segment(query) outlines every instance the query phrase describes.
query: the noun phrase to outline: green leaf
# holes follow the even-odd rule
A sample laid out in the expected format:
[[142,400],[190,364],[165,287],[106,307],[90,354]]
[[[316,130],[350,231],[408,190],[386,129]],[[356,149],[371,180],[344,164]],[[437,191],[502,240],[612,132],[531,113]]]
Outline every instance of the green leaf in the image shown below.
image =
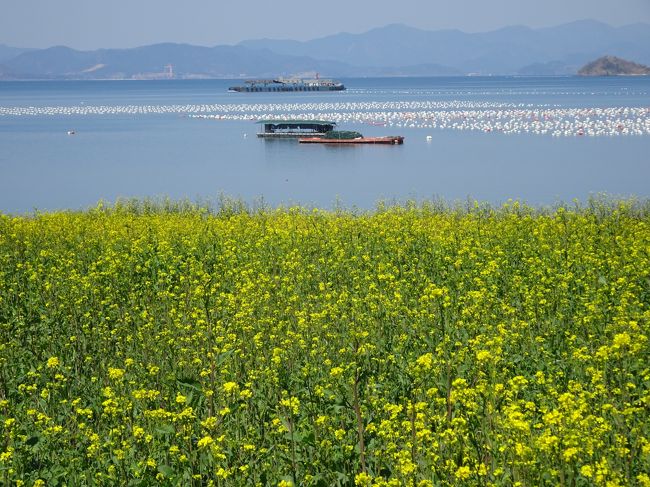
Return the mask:
[[162,464],[158,466],[158,471],[163,474],[166,478],[171,478],[174,474],[175,473],[174,469],[170,466],[165,464]]
[[158,434],[165,435],[169,435],[174,433],[175,429],[172,425],[166,424],[155,429],[155,430]]
[[33,446],[37,444],[40,440],[40,437],[38,436],[31,436],[26,442],[27,445],[29,446]]
[[200,383],[199,381],[192,377],[180,377],[176,379],[178,386],[189,388],[198,391],[202,390],[201,389]]

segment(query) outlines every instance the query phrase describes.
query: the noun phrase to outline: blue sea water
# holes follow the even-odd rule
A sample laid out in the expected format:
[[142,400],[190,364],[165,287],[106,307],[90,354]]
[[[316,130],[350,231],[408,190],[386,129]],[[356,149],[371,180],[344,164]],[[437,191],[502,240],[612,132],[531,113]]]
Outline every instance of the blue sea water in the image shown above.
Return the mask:
[[[600,78],[558,77],[529,78],[509,77],[461,77],[457,78],[387,78],[342,80],[349,90],[330,93],[227,93],[233,81],[219,80],[0,82],[0,108],[18,108],[38,114],[0,114],[0,212],[19,213],[33,210],[76,209],[124,197],[165,197],[211,200],[222,194],[252,202],[262,199],[270,205],[297,204],[331,207],[335,204],[371,209],[381,200],[395,200],[441,198],[451,201],[472,198],[497,204],[514,198],[536,205],[549,205],[602,193],[617,197],[650,197],[650,135],[618,135],[553,137],[548,134],[488,132],[414,126],[380,126],[357,121],[353,114],[365,103],[405,102],[404,114],[412,102],[458,103],[471,108],[483,103],[517,107],[564,109],[628,107],[650,108],[650,77]],[[345,103],[355,105],[341,129],[357,130],[368,136],[398,134],[407,137],[403,146],[343,146],[300,145],[294,141],[257,139],[257,126],[248,115],[305,113],[305,107],[320,104],[343,111]],[[191,118],[190,106],[217,106],[218,113],[240,113],[240,119]],[[132,113],[115,107],[153,107],[143,113]],[[79,107],[101,107],[92,114],[79,114]],[[64,114],[68,107],[77,107],[72,114]]]

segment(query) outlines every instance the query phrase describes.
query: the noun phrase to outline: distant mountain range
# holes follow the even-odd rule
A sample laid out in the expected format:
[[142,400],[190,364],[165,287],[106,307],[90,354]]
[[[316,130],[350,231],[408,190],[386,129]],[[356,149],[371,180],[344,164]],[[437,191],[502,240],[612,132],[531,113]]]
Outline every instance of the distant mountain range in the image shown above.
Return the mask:
[[24,52],[30,51],[30,49],[17,48],[4,45],[0,44],[0,65],[6,61],[10,60],[16,57]]
[[44,49],[24,49],[0,45],[0,79],[145,79],[173,77],[184,78],[230,78],[286,76],[317,72],[336,77],[377,76],[430,76],[476,74],[553,75],[575,74],[585,63],[604,55],[617,56],[650,65],[650,25],[641,23],[619,27],[613,27],[600,22],[585,20],[542,29],[514,26],[484,33],[466,33],[456,30],[427,31],[398,24],[389,25],[360,34],[342,33],[308,41],[262,39],[245,41],[233,46],[207,47],[167,43],[128,49],[101,49],[93,51],[80,51],[61,46]]

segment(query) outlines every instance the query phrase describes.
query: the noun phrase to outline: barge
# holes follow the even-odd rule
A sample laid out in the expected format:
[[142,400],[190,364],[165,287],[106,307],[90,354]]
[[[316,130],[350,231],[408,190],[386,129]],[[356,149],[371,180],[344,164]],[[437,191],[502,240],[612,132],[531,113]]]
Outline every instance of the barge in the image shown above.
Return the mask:
[[346,89],[344,85],[339,81],[328,79],[321,79],[317,77],[313,79],[287,78],[246,80],[244,85],[230,87],[228,91],[235,92],[288,92],[341,91]]
[[324,134],[320,137],[311,137],[299,138],[298,142],[305,144],[373,144],[396,145],[402,145],[405,137],[401,136],[363,137],[359,132],[345,131],[338,132],[336,131],[331,131]]

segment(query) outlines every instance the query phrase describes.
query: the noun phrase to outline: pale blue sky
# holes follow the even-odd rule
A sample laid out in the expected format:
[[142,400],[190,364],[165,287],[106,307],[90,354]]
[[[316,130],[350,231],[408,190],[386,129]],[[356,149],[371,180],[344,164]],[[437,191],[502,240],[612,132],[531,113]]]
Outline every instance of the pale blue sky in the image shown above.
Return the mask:
[[181,42],[199,45],[233,44],[246,39],[266,37],[304,40],[342,32],[358,33],[391,23],[401,23],[429,30],[456,28],[468,32],[482,32],[510,25],[526,25],[532,27],[544,27],[582,19],[594,19],[617,26],[638,22],[650,23],[650,0],[355,0],[326,0],[319,2],[310,0],[0,0],[0,43],[20,47],[43,47],[65,45],[79,49],[93,49],[101,47],[132,47],[161,42]]

